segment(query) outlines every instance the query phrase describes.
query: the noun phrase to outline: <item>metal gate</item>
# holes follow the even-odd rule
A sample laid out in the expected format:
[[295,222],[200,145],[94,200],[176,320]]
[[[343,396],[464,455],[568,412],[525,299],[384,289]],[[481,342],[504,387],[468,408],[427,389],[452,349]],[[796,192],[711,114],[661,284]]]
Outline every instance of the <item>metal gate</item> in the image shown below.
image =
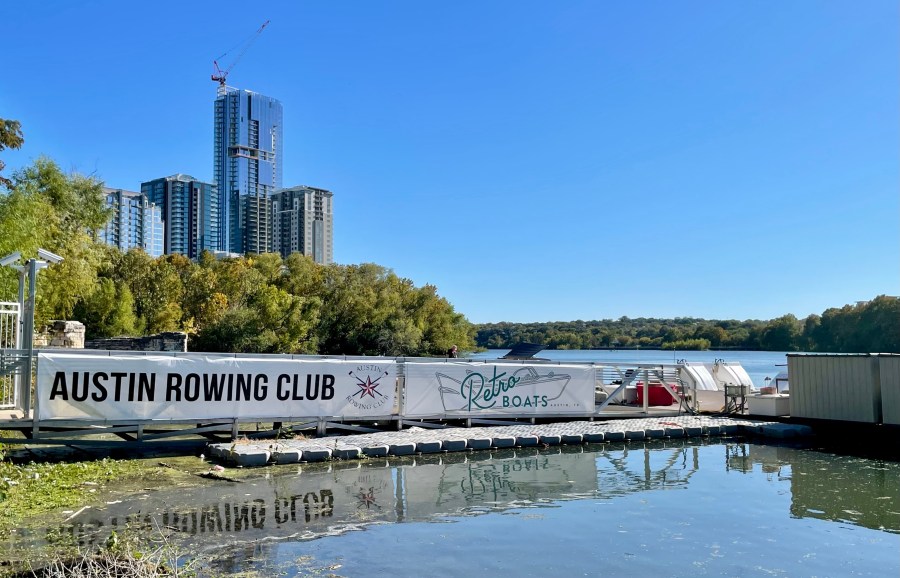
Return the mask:
[[20,318],[21,314],[20,303],[0,302],[0,409],[13,409],[17,407],[19,377],[24,364],[24,352],[19,350],[21,335]]

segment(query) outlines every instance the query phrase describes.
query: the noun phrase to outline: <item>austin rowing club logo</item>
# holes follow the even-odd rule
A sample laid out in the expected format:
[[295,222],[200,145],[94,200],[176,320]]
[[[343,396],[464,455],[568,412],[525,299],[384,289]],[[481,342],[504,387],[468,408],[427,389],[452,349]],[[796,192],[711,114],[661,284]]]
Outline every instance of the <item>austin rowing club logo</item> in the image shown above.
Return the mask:
[[350,377],[356,380],[357,390],[347,396],[346,401],[358,409],[363,410],[371,410],[380,408],[387,403],[389,396],[384,391],[395,386],[390,379],[384,380],[390,374],[381,366],[373,364],[362,364],[349,372]]

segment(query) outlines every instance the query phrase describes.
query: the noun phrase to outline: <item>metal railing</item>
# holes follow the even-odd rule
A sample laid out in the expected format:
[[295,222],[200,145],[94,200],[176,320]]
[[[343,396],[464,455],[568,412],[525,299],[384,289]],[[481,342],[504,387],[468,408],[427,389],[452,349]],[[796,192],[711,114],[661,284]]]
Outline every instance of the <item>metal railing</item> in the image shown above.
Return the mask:
[[25,370],[28,366],[29,356],[28,351],[13,349],[0,349],[0,410],[20,409],[27,413],[21,402],[23,398],[21,390],[25,382],[23,378]]
[[20,336],[20,304],[15,302],[0,302],[0,349],[18,349]]
[[15,409],[18,405],[21,370],[28,357],[18,351],[21,335],[21,309],[19,303],[11,302],[0,302],[0,409]]

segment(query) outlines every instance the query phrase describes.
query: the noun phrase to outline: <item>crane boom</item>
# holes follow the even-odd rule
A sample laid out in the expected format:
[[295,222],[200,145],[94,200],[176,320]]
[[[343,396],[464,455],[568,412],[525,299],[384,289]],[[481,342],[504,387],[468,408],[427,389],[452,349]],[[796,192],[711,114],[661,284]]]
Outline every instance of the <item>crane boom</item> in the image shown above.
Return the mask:
[[241,50],[226,69],[222,70],[217,61],[227,55],[232,49],[223,54],[217,59],[213,61],[215,69],[215,73],[211,75],[211,79],[218,82],[221,88],[225,86],[227,76],[234,67],[241,59],[253,43],[259,36],[270,22],[269,19],[261,25],[259,29],[244,42],[241,46]]

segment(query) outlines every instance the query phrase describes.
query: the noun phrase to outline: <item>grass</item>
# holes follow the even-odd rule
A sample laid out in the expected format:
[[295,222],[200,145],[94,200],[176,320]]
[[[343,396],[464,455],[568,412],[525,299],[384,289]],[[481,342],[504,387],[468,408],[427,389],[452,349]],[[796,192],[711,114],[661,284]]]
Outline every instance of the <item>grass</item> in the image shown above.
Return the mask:
[[[0,460],[0,539],[8,537],[12,531],[32,523],[47,524],[46,515],[60,516],[99,500],[107,485],[117,488],[137,483],[142,486],[155,485],[160,480],[181,476],[185,472],[151,465],[150,460],[120,460],[104,458],[84,461],[61,461],[18,464]],[[120,539],[113,533],[112,539],[102,551],[81,552],[74,545],[63,542],[55,543],[46,550],[30,552],[17,562],[0,563],[0,576],[48,578],[67,576],[78,578],[116,578],[120,577],[155,578],[161,576],[192,576],[177,566],[177,558],[163,536],[162,542],[135,533],[133,537]],[[145,546],[146,550],[140,549],[138,539]]]
[[60,558],[37,570],[31,570],[18,576],[33,576],[37,578],[116,578],[120,577],[141,578],[174,577],[186,575],[178,570],[177,566],[164,559],[157,553],[152,553],[147,556],[121,554],[105,551],[100,553],[86,554],[80,557],[68,560]]
[[[165,486],[179,487],[206,483],[198,480],[197,472],[209,470],[210,463],[195,456],[165,457],[165,463],[156,457],[121,460],[107,458],[76,461],[78,453],[63,460],[21,463],[0,460],[0,540],[17,540],[12,532],[18,528],[51,528],[85,506],[103,505],[105,501],[119,497],[125,499],[146,488]],[[119,528],[100,550],[89,551],[79,546],[67,534],[49,535],[47,547],[18,552],[9,560],[0,560],[0,578],[55,578],[59,576],[117,578],[127,576],[146,578],[178,576],[192,578],[231,575],[233,571],[212,566],[213,553],[177,552],[174,543],[167,541],[171,528],[148,529],[142,526]],[[260,562],[238,574],[242,578],[260,578],[279,575],[332,576],[340,564],[316,567],[312,560],[295,562]],[[232,474],[242,478],[254,477],[254,472],[237,470]],[[231,553],[225,550],[221,555],[229,557]]]
[[65,550],[36,565],[32,563],[26,564],[26,568],[14,573],[6,574],[6,578],[61,578],[65,577],[78,578],[179,578],[196,577],[193,567],[194,561],[182,564],[182,558],[174,546],[170,544],[163,531],[158,528],[156,534],[150,537],[130,533],[126,530],[121,540],[114,531],[103,549],[91,551]]
[[87,501],[107,483],[114,480],[118,482],[129,477],[146,476],[148,472],[146,465],[136,461],[107,459],[93,461],[15,464],[5,461],[0,462],[0,537],[5,536],[25,519],[41,514],[78,506]]
[[[35,457],[17,449],[11,457],[3,454],[10,448],[0,445],[0,540],[11,539],[17,529],[49,527],[64,520],[68,516],[117,496],[128,496],[149,487],[194,485],[198,483],[197,473],[209,469],[211,463],[195,456],[166,457],[166,463],[149,453],[122,460],[60,448],[60,453],[42,451],[38,461],[23,461]],[[178,557],[173,557],[171,547],[146,533],[137,532],[134,538],[118,538],[124,544],[93,552],[82,552],[64,540],[52,543],[38,551],[24,553],[16,560],[0,560],[0,577],[108,577],[131,576],[152,578],[158,576],[199,576],[197,571],[176,564]],[[245,576],[255,578],[271,574],[265,570],[259,573],[249,572]],[[286,431],[282,439],[303,438]],[[239,477],[252,476],[252,471],[234,473]],[[260,442],[277,443],[277,440],[254,440]],[[254,442],[239,440],[237,444]]]

